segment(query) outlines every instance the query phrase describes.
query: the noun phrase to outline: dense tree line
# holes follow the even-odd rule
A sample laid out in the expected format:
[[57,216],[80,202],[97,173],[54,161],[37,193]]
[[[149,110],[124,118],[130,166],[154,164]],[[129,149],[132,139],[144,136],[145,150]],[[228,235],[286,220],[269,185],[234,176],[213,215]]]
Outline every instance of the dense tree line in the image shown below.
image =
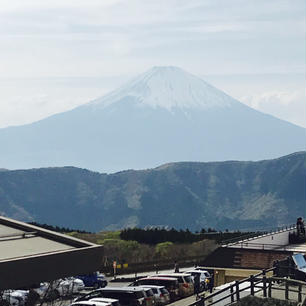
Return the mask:
[[91,233],[83,230],[81,230],[68,228],[64,227],[54,226],[46,224],[42,224],[35,222],[29,222],[29,224],[43,228],[53,231],[63,233],[75,232],[80,233],[85,233],[89,234]]
[[213,229],[203,229],[199,232],[193,233],[189,229],[183,230],[177,230],[173,228],[169,230],[162,228],[147,229],[135,228],[129,228],[121,231],[120,238],[124,240],[132,240],[141,243],[153,245],[164,242],[183,243],[191,243],[199,241],[206,239],[210,239],[214,240],[218,242],[239,237],[243,235],[250,234],[256,234],[252,232],[239,232],[241,231],[231,232],[226,231],[224,232],[218,232]]

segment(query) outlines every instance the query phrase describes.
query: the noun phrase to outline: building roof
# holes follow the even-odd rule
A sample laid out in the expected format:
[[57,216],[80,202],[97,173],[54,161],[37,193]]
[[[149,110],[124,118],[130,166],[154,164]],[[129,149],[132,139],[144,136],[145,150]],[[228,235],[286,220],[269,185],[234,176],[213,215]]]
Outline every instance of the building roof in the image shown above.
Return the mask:
[[12,289],[31,285],[38,282],[45,281],[49,281],[60,278],[96,271],[101,267],[103,252],[103,247],[92,243],[54,232],[32,225],[0,216],[0,290],[7,289]]

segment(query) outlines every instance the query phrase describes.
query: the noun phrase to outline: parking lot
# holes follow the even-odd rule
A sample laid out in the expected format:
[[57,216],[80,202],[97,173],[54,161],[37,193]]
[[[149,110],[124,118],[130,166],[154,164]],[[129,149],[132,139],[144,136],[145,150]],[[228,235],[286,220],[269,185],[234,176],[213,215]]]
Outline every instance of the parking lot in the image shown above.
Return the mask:
[[[174,299],[171,292],[166,291],[171,298],[171,302],[167,302],[168,305],[189,305],[196,301],[196,295],[194,295],[194,284],[192,276],[183,272],[192,268],[192,267],[187,268],[181,269],[180,273],[174,273],[174,269],[120,275],[106,277],[100,273],[96,273],[94,280],[101,283],[93,283],[93,279],[87,277],[73,278],[69,278],[62,280],[58,280],[51,283],[41,283],[40,287],[25,291],[20,290],[6,291],[6,303],[2,304],[5,306],[28,306],[39,305],[70,306],[76,299],[85,300],[89,300],[92,298],[82,298],[99,287],[104,287],[103,292],[103,298],[105,294],[105,290],[110,291],[121,292],[125,286],[131,291],[144,290],[143,286],[137,287],[143,284],[141,279],[145,278],[145,283],[149,276],[156,282],[165,281],[177,282],[177,295]],[[139,305],[136,302],[135,306],[163,306],[157,303],[154,295],[151,303],[147,303],[147,298]],[[34,291],[37,296],[36,302],[30,300],[30,296]],[[184,278],[189,279],[190,285],[181,283]],[[134,287],[127,287],[134,282]],[[100,306],[113,306],[111,305],[97,305]],[[152,293],[153,288],[148,288]],[[150,287],[147,283],[145,287]],[[117,298],[114,293],[114,298]],[[129,306],[135,305],[126,304]],[[184,289],[182,294],[182,288]],[[126,306],[124,303],[122,306]],[[105,287],[106,282],[107,286]]]

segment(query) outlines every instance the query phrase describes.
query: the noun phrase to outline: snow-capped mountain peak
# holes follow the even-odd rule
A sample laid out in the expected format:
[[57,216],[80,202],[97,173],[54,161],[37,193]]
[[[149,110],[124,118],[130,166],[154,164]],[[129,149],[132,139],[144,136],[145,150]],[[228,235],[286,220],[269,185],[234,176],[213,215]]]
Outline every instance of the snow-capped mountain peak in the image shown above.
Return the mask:
[[169,109],[178,108],[182,109],[195,108],[207,109],[214,108],[224,108],[229,107],[240,102],[235,100],[223,92],[206,83],[205,81],[177,67],[168,66],[166,67],[154,67],[129,82],[125,85],[101,98],[92,101],[89,105],[103,108],[122,100],[127,97],[131,97],[141,106],[147,105],[154,108],[159,107]]

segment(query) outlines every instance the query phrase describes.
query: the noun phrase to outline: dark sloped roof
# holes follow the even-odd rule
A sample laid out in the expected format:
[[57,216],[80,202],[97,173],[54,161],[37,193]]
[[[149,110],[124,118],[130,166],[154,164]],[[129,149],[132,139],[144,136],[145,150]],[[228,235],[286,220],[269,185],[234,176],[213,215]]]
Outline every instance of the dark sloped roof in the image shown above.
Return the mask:
[[50,231],[42,228],[4,217],[0,217],[0,290],[7,289],[11,289],[28,286],[43,281],[49,281],[63,277],[70,276],[96,271],[100,268],[103,255],[103,247],[98,245],[68,236]]

